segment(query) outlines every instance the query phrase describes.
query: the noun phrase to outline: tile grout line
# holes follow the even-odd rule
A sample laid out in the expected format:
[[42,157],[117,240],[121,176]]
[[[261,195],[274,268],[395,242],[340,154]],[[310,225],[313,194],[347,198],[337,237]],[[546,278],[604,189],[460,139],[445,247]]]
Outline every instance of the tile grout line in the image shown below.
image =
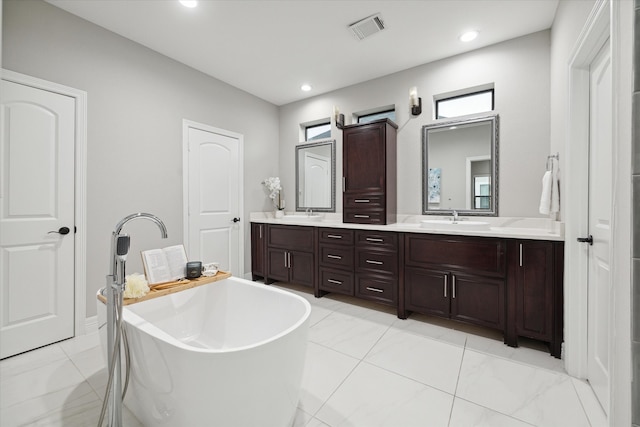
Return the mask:
[[454,406],[457,395],[457,391],[460,379],[461,372],[463,363],[467,348],[467,341],[468,337],[466,335],[465,337],[465,342],[464,340],[463,350],[457,377],[456,384],[453,395],[452,403],[449,415],[449,418],[448,425],[450,425]]
[[582,398],[576,387],[574,382],[570,376],[569,381],[571,382],[571,386],[576,394],[580,403],[580,405],[586,417],[590,427],[594,426],[593,425],[591,418],[589,416],[588,412],[587,412]]
[[[322,419],[315,417],[322,409],[331,398],[337,391],[347,380],[353,373],[362,363],[366,363],[364,360],[371,351],[378,343],[384,337],[391,327],[390,324],[384,332],[376,341],[371,347],[358,361],[354,367],[349,372],[340,383],[330,394],[314,414],[311,414],[313,418],[317,419],[326,424]],[[340,353],[341,354],[346,354],[339,351],[335,349],[322,345],[324,347]],[[346,355],[355,359],[352,355]],[[321,345],[317,343],[314,342],[314,344]]]

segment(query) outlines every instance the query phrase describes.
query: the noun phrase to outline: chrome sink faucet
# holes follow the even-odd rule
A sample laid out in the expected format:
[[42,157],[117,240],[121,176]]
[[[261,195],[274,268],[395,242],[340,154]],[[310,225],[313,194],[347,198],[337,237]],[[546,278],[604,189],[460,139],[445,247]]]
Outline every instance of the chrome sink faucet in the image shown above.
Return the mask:
[[457,210],[454,209],[452,212],[453,218],[452,216],[452,220],[454,223],[458,221],[459,219],[459,215],[457,211]]
[[307,208],[305,211],[307,216],[312,216],[313,214],[312,208]]

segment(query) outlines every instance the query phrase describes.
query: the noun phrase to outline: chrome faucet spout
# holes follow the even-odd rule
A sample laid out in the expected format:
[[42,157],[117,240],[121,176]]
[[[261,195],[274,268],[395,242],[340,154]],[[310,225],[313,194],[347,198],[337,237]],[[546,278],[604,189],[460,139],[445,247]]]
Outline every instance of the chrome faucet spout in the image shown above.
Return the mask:
[[[121,232],[124,226],[129,222],[138,218],[150,220],[156,224],[160,229],[162,238],[167,238],[168,236],[165,224],[156,216],[152,214],[139,212],[137,213],[131,214],[125,217],[117,223],[112,234],[111,263],[110,270],[113,276],[113,281],[121,285],[125,282],[119,283],[124,277],[122,274],[119,275],[123,277],[118,280],[118,257],[117,253],[119,236],[121,236]],[[119,252],[120,260],[125,261],[122,257],[123,253]],[[124,253],[125,257],[126,253]],[[128,253],[128,246],[127,251]]]
[[453,210],[452,213],[453,217],[452,220],[453,222],[457,222],[459,219],[459,215],[457,211],[458,210]]
[[120,234],[120,233],[124,225],[130,221],[139,218],[146,219],[156,223],[160,229],[162,238],[167,238],[168,236],[165,224],[156,216],[152,214],[139,212],[139,213],[130,214],[117,223],[114,232],[115,235]]

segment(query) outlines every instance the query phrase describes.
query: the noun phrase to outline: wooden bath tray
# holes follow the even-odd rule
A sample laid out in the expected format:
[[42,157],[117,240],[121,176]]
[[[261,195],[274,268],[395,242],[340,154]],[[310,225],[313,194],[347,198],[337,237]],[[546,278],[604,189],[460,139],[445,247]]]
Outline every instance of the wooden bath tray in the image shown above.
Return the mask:
[[[166,295],[178,292],[218,281],[231,277],[231,273],[228,272],[218,271],[216,275],[207,277],[205,276],[195,279],[184,279],[179,281],[164,283],[150,286],[151,290],[144,296],[139,298],[123,298],[123,305],[128,305],[144,301]],[[106,303],[106,298],[102,295],[98,295],[98,299],[104,303]]]

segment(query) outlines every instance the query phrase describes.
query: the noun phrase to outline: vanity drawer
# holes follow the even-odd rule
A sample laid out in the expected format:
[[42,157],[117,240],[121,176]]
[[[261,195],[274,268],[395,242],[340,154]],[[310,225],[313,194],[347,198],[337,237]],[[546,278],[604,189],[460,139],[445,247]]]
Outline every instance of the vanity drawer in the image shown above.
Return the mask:
[[383,209],[385,200],[382,194],[367,195],[357,194],[344,194],[344,209],[352,208],[363,209],[376,208]]
[[343,217],[343,222],[349,223],[370,224],[384,224],[386,220],[383,211],[379,210],[344,210]]
[[398,271],[398,264],[397,253],[393,252],[376,251],[357,249],[356,252],[356,269],[359,270],[387,273],[397,275]]
[[354,295],[354,278],[352,273],[344,272],[328,268],[320,267],[320,277],[319,288],[325,291],[336,292],[350,295]]
[[397,281],[392,278],[387,278],[380,276],[361,274],[356,274],[356,296],[390,304],[395,304],[397,292]]
[[397,233],[390,233],[370,231],[364,231],[358,230],[356,233],[356,244],[360,246],[365,246],[386,249],[396,251],[398,246],[398,237]]
[[315,235],[313,227],[298,226],[289,225],[283,226],[270,224],[267,228],[267,246],[281,248],[292,251],[299,250],[297,251],[314,252],[315,240],[314,235]]
[[319,264],[327,266],[333,266],[338,268],[353,269],[353,248],[344,246],[336,246],[320,245],[320,257]]
[[448,269],[459,270],[501,277],[505,276],[505,251],[506,243],[503,239],[447,236],[439,236],[413,235],[407,232],[405,239],[405,265],[410,266],[433,268],[435,266],[439,269]]
[[354,240],[354,234],[353,230],[338,229],[328,228],[321,228],[319,231],[319,242],[340,245],[349,245],[353,244]]

